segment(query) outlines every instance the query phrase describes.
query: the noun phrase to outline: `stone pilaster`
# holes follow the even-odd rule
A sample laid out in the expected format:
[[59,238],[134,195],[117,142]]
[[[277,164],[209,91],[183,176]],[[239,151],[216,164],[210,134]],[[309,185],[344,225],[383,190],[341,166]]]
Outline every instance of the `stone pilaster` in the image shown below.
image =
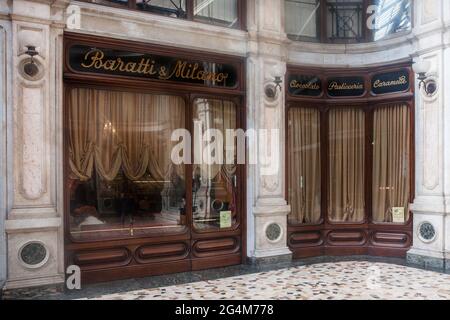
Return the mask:
[[[12,131],[7,140],[8,150],[7,187],[8,191],[7,218],[5,224],[8,251],[7,256],[8,271],[6,289],[41,285],[58,284],[63,282],[64,278],[62,218],[62,193],[61,159],[62,154],[61,133],[61,118],[62,74],[61,70],[63,18],[64,1],[24,0],[16,0],[10,3],[11,38],[7,43],[11,50],[10,73],[11,92],[10,115],[7,122]],[[38,71],[33,77],[26,74],[23,67],[30,59],[26,52],[27,46],[35,46],[39,54],[34,58]]]
[[414,240],[413,247],[408,254],[408,262],[422,266],[441,269],[445,267],[445,259],[449,259],[450,239],[449,235],[450,225],[450,102],[450,23],[450,2],[443,0],[426,0],[424,1],[415,1],[415,27],[413,32],[416,48],[415,59],[422,59],[430,61],[431,65],[429,76],[435,79],[438,85],[438,91],[432,96],[428,96],[416,86],[416,199],[412,207],[414,215]]
[[[287,246],[287,216],[291,210],[285,199],[285,167],[284,163],[285,141],[284,115],[285,111],[284,83],[274,98],[268,98],[265,93],[265,87],[272,85],[275,77],[280,76],[283,80],[286,70],[285,35],[283,30],[282,19],[284,8],[284,0],[250,0],[247,7],[248,12],[249,49],[247,67],[247,88],[248,92],[247,111],[247,124],[249,129],[261,130],[274,130],[275,135],[271,136],[275,141],[261,139],[260,134],[257,145],[258,165],[249,165],[248,180],[248,255],[253,261],[291,259],[291,253]],[[270,162],[262,160],[264,155],[271,158]]]

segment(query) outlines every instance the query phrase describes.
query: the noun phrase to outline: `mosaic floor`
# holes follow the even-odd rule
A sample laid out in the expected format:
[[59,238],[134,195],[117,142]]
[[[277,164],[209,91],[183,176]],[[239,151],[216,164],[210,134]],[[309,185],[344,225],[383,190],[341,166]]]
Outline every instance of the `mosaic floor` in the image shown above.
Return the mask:
[[103,300],[179,300],[202,299],[259,300],[284,299],[293,300],[302,300],[306,299],[317,300],[343,299],[350,300],[369,300],[382,299],[397,300],[450,299],[450,275],[391,264],[359,261],[355,262],[348,262],[326,263],[295,267],[279,270],[252,274],[216,280],[199,282],[153,289],[146,289],[114,294],[103,295],[92,298]]

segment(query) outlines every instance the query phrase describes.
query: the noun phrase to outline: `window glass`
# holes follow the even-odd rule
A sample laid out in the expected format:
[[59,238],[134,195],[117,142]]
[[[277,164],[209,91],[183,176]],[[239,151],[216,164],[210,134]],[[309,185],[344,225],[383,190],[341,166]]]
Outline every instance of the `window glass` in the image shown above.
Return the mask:
[[194,0],[194,15],[195,19],[207,22],[212,24],[230,27],[238,27],[238,0]]
[[288,219],[291,224],[311,224],[318,223],[321,218],[321,172],[320,149],[320,113],[317,109],[297,108],[292,108],[289,110],[288,129],[288,148],[289,152],[288,156],[289,188],[289,203],[292,209]]
[[300,39],[305,37],[310,38],[317,38],[318,34],[318,19],[320,11],[320,0],[285,0],[285,31],[289,37],[295,40]]
[[376,41],[380,40],[388,36],[403,31],[411,30],[411,0],[376,0],[375,3],[377,7],[375,15],[373,35],[373,40]]
[[347,0],[327,0],[327,15],[326,19],[327,23],[327,36],[330,41],[341,40],[360,40],[363,35],[362,31],[363,27],[363,19],[364,15],[363,0],[357,0],[349,1]]
[[136,5],[137,9],[161,14],[173,17],[180,18],[186,18],[186,0],[136,0]]
[[199,137],[201,140],[194,140],[194,150],[200,150],[203,164],[194,164],[193,169],[193,215],[194,227],[198,230],[206,230],[229,229],[237,223],[237,195],[236,191],[237,181],[236,151],[235,138],[232,142],[227,139],[227,129],[233,130],[237,129],[236,118],[236,105],[230,101],[205,98],[194,100],[194,130],[200,133]]
[[363,110],[352,108],[350,109],[334,109],[329,112],[329,129],[328,154],[329,158],[328,171],[328,216],[332,222],[349,223],[363,222],[365,215],[364,195],[365,167],[365,118]]
[[372,203],[373,221],[381,223],[405,223],[409,218],[409,212],[408,208],[410,188],[410,117],[409,108],[405,105],[399,104],[380,108],[375,110],[374,115],[373,158],[373,180]]
[[70,194],[70,233],[75,240],[93,240],[111,238],[141,236],[158,229],[179,227],[185,224],[185,182],[184,165],[174,165],[171,159],[171,151],[176,142],[170,141],[173,130],[185,127],[184,100],[178,97],[92,89],[76,88],[68,91],[68,146],[69,150],[68,187]]

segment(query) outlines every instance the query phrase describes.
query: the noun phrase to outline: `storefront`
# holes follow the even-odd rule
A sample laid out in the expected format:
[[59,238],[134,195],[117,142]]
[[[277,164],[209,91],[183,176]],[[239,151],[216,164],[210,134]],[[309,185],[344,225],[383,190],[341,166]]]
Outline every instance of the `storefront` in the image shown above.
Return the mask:
[[[265,265],[313,256],[364,255],[405,257],[414,264],[444,268],[450,266],[449,239],[450,160],[448,96],[450,52],[447,41],[450,1],[436,0],[430,8],[424,1],[366,1],[302,0],[266,1],[244,0],[187,1],[95,0],[16,0],[0,2],[0,104],[0,149],[2,154],[0,188],[0,284],[9,289],[46,285],[63,285],[79,265],[83,283],[166,274],[243,264]],[[247,142],[244,153],[255,149],[263,161],[210,164],[195,161],[194,150],[207,148],[207,141],[196,140],[196,130],[202,137],[210,129],[238,129],[271,138]],[[189,132],[188,147],[179,152],[181,132]],[[232,160],[240,155],[223,149]],[[173,156],[188,159],[192,161],[173,162]]]
[[[245,166],[227,162],[223,164],[191,161],[186,153],[208,144],[203,136],[208,130],[215,129],[223,132],[245,128],[245,70],[242,58],[212,54],[90,36],[64,33],[65,64],[64,74],[65,226],[66,265],[78,265],[81,269],[83,282],[87,282],[172,273],[241,264],[245,259]],[[188,144],[186,149],[177,149],[184,162],[174,162],[173,153],[179,142]],[[187,137],[172,136],[177,129],[191,133]],[[195,139],[194,132],[198,127],[202,140]],[[236,148],[231,158],[236,159]]]
[[405,256],[412,243],[412,218],[409,208],[414,199],[414,89],[411,84],[414,80],[410,62],[382,67],[358,69],[322,69],[289,67],[287,77],[287,109],[286,113],[287,147],[287,197],[292,210],[288,218],[288,243],[296,258],[321,255],[341,255],[366,254],[388,256]]

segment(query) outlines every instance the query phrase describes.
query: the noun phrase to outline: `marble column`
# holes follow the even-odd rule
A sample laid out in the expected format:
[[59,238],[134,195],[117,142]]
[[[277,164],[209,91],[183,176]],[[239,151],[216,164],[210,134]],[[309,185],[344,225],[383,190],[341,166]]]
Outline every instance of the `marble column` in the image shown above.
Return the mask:
[[[251,0],[247,2],[248,17],[249,45],[247,68],[247,125],[248,129],[253,129],[258,133],[265,129],[272,140],[264,139],[259,133],[255,151],[258,156],[258,164],[248,166],[248,189],[247,193],[248,205],[248,257],[255,263],[290,260],[292,256],[291,252],[287,247],[287,219],[290,209],[285,199],[285,167],[284,163],[285,141],[284,119],[285,115],[284,83],[281,89],[275,88],[277,96],[270,98],[265,93],[265,88],[274,89],[273,84],[275,77],[279,76],[284,80],[286,69],[285,35],[282,18],[284,9],[284,0]],[[271,161],[265,161],[264,157],[269,157]]]
[[408,253],[408,262],[426,267],[442,269],[450,266],[450,123],[450,2],[445,0],[415,1],[415,25],[413,35],[416,47],[415,59],[422,59],[430,61],[431,69],[428,74],[437,84],[437,92],[429,97],[416,83],[416,197],[412,209],[414,216],[414,240],[413,247]]
[[[7,184],[8,196],[6,209],[8,214],[5,223],[7,241],[7,280],[5,288],[9,289],[42,285],[61,284],[64,280],[62,217],[62,191],[61,159],[62,154],[61,129],[62,63],[62,52],[63,12],[67,1],[41,0],[17,0],[9,2],[11,33],[6,45],[10,48],[9,77],[8,81],[11,85],[11,97],[8,110],[8,127],[10,131],[7,142]],[[32,76],[24,71],[24,65],[30,61],[30,57],[26,54],[27,46],[34,46],[38,52],[34,59],[37,70]]]

